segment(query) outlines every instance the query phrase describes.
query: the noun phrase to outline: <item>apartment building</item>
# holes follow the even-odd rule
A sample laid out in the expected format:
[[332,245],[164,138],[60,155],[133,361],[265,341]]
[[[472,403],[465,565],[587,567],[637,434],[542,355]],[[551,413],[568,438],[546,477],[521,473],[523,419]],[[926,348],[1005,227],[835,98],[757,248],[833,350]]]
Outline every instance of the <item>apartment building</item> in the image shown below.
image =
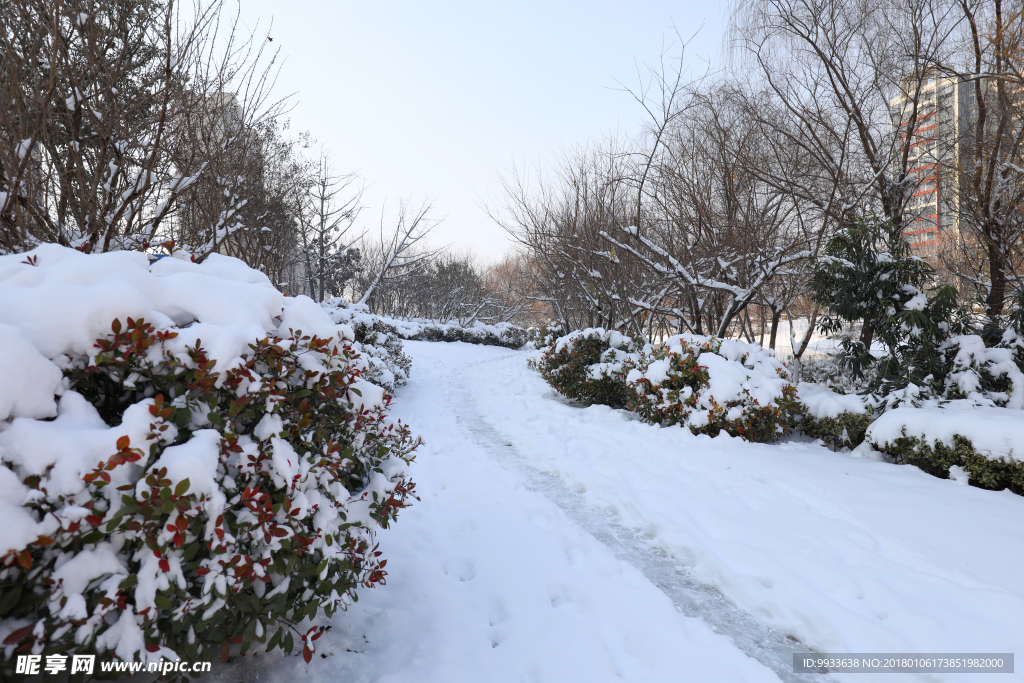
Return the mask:
[[[906,209],[909,220],[905,235],[916,255],[931,260],[936,254],[940,235],[958,229],[957,202],[952,170],[956,168],[960,141],[966,137],[977,114],[976,92],[973,84],[954,77],[934,75],[925,79],[918,95],[917,122],[911,136],[908,167],[914,188]],[[909,121],[914,108],[911,96],[902,94],[890,100],[890,111],[894,125],[898,125],[902,143],[907,140]],[[917,87],[917,77],[904,77],[902,92],[912,94]]]
[[[937,254],[939,241],[944,234],[959,232],[960,211],[957,193],[958,171],[970,145],[975,141],[978,109],[976,81],[936,74],[926,78],[919,88],[917,122],[909,141],[910,146],[908,167],[912,184],[912,193],[906,208],[908,226],[905,235],[915,254],[931,261]],[[907,141],[909,120],[913,110],[911,95],[917,87],[917,77],[907,75],[901,85],[902,94],[890,100],[890,112],[894,127],[899,127],[900,142]],[[988,78],[981,80],[981,94],[990,105],[990,113],[995,111],[996,81]],[[994,135],[999,116],[994,114],[987,125],[986,137]],[[1011,96],[1016,102],[1021,95],[1021,89],[1014,84]]]

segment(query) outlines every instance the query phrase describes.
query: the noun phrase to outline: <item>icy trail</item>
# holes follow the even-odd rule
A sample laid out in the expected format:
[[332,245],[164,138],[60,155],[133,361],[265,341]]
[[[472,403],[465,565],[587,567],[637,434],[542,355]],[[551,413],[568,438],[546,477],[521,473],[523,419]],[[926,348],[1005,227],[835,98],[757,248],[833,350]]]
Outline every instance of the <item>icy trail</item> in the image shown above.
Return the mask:
[[457,412],[459,421],[467,425],[476,442],[489,454],[518,472],[529,490],[542,494],[565,512],[567,517],[611,550],[618,559],[639,569],[643,575],[669,597],[681,613],[701,619],[715,631],[728,637],[738,649],[769,668],[783,681],[826,681],[830,679],[819,674],[797,674],[792,671],[793,654],[811,651],[795,641],[766,626],[749,614],[729,604],[718,591],[695,580],[667,553],[644,538],[642,533],[627,528],[608,510],[595,509],[578,493],[571,490],[559,478],[537,471],[517,450],[514,445],[495,431],[478,408],[476,392],[488,389],[484,379],[488,365],[514,358],[522,363],[522,354],[511,354],[468,363],[452,368],[454,378],[448,390],[448,405],[461,407]]

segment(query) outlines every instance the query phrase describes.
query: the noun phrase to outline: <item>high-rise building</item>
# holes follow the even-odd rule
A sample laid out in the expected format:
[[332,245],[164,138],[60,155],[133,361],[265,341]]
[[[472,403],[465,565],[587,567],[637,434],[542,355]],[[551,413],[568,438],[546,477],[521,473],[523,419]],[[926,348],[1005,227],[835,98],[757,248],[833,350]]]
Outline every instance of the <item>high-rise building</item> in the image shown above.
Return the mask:
[[[906,206],[907,226],[904,234],[916,255],[926,258],[935,256],[940,234],[958,230],[956,192],[950,171],[956,168],[960,142],[969,131],[977,111],[974,85],[958,78],[934,75],[924,79],[919,87],[916,122],[909,142],[908,169],[913,192]],[[890,100],[890,111],[894,125],[899,125],[900,142],[906,142],[913,108],[912,94],[902,94]],[[913,93],[918,87],[916,75],[903,78],[903,93]]]
[[[960,179],[959,171],[967,150],[975,140],[979,113],[976,81],[936,73],[926,77],[919,86],[917,76],[905,76],[901,85],[902,94],[890,100],[890,112],[894,127],[899,127],[900,142],[906,142],[913,108],[912,94],[918,90],[916,123],[909,141],[908,169],[912,193],[905,208],[907,223],[905,235],[915,254],[930,260],[935,256],[941,236],[959,231],[960,210],[957,186]],[[995,104],[996,83],[994,79],[982,78],[980,90],[986,101]],[[998,117],[992,115],[987,126],[986,136],[993,135]]]

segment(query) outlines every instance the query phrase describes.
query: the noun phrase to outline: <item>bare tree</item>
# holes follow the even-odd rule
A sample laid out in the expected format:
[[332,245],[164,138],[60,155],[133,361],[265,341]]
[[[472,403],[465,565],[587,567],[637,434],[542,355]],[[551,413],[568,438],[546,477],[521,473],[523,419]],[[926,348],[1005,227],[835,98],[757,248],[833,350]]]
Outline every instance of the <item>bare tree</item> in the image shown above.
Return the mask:
[[[920,110],[921,95],[930,68],[950,50],[949,38],[955,26],[947,8],[932,0],[863,0],[852,3],[835,0],[746,0],[735,4],[731,27],[739,68],[749,74],[752,67],[763,80],[768,94],[757,99],[757,107],[750,109],[769,136],[779,139],[812,164],[815,173],[790,175],[762,174],[763,179],[817,207],[837,225],[846,225],[856,212],[876,212],[898,227],[907,223],[906,205],[921,177],[910,154],[923,123]],[[891,109],[896,98],[901,101],[898,110]]]
[[[269,72],[256,66],[265,47],[245,41],[249,51],[231,48],[219,61],[212,59],[218,46],[222,3],[218,0],[197,5],[185,16],[174,2],[150,0],[140,3],[72,2],[65,0],[10,0],[0,14],[0,98],[5,103],[0,109],[0,250],[25,250],[44,240],[93,251],[143,247],[164,238],[166,222],[182,198],[212,166],[209,149],[183,155],[183,140],[225,108],[223,99],[210,95],[229,92],[228,83],[247,89],[239,99],[243,109],[266,110]],[[219,221],[212,222],[207,240],[190,245],[201,258],[215,249],[232,228],[232,212],[243,199],[229,189]],[[222,149],[234,138],[221,124]]]
[[327,295],[342,296],[347,286],[359,269],[361,254],[358,244],[366,232],[356,234],[352,227],[361,209],[362,188],[355,186],[359,179],[355,174],[338,175],[332,170],[330,160],[322,149],[313,176],[298,197],[298,257],[304,270],[308,293],[314,300],[323,301]]
[[960,231],[949,239],[944,263],[979,297],[990,317],[1002,315],[1010,287],[1021,285],[1024,274],[1024,177],[1020,170],[1024,163],[1024,10],[1019,3],[1006,3],[1001,0],[959,0],[956,4],[963,19],[963,63],[947,62],[935,70],[953,77],[960,91],[959,134],[948,141],[949,152],[944,160],[942,178],[952,189],[946,209],[956,214]]
[[362,294],[359,303],[368,305],[375,313],[395,306],[387,306],[384,300],[388,289],[395,290],[394,285],[408,278],[427,266],[440,250],[423,250],[421,243],[437,223],[428,217],[432,207],[425,203],[413,212],[405,202],[400,202],[394,227],[386,230],[384,217],[381,218],[379,242],[364,245],[362,250],[363,270],[354,286]]

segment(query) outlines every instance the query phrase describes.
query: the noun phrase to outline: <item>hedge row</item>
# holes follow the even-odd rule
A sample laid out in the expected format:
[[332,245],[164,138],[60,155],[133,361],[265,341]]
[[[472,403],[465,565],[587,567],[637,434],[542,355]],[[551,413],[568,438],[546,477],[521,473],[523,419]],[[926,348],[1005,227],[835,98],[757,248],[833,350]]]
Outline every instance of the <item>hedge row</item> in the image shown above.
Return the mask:
[[[873,437],[869,429],[879,416],[872,406],[885,407],[885,402],[836,393],[823,386],[801,384],[802,400],[783,366],[761,347],[736,341],[686,335],[671,337],[658,347],[644,346],[617,332],[597,328],[576,331],[554,340],[545,348],[535,366],[557,393],[584,404],[600,404],[631,410],[646,422],[665,426],[682,424],[695,434],[717,435],[722,431],[755,442],[770,442],[795,431],[821,440],[834,449],[856,447],[867,441],[895,463],[915,465],[941,479],[964,471],[972,485],[990,489],[1008,489],[1024,496],[1024,465],[1019,458],[1021,446],[999,445],[982,448],[959,432],[946,439],[909,435],[905,427],[897,438]],[[1015,387],[1005,382],[983,398],[989,403],[967,413],[978,425],[973,430],[992,431],[994,415],[1002,426],[1023,411],[993,405],[993,396],[1011,402]],[[957,391],[970,384],[981,354],[971,338],[961,342],[971,353],[961,352],[963,368],[955,377]],[[995,362],[987,361],[989,367],[997,367],[1003,376],[1013,374],[1014,366],[998,355]],[[921,421],[923,410],[905,407],[900,412]],[[930,424],[943,421],[941,406]],[[1014,442],[1014,435],[1002,439],[1007,444]],[[899,415],[890,411],[887,421]]]

